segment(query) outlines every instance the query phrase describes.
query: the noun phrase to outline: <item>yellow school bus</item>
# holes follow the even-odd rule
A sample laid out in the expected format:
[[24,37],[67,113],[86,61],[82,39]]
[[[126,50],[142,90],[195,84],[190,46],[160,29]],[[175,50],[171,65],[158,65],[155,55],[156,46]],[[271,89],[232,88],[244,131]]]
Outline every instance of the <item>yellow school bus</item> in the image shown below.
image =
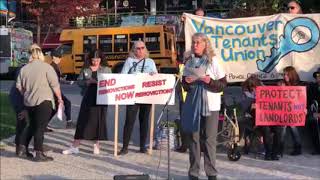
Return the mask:
[[61,32],[60,39],[62,45],[55,49],[63,53],[62,60],[60,64],[61,70],[63,74],[76,75],[79,73],[84,64],[86,55],[94,48],[100,49],[104,54],[110,67],[112,67],[113,72],[117,72],[121,71],[123,64],[126,59],[134,41],[140,40],[144,41],[152,59],[154,60],[160,72],[174,72],[176,68],[176,44],[174,31],[170,26],[156,25],[151,26],[127,27],[92,28],[72,29],[65,29]]

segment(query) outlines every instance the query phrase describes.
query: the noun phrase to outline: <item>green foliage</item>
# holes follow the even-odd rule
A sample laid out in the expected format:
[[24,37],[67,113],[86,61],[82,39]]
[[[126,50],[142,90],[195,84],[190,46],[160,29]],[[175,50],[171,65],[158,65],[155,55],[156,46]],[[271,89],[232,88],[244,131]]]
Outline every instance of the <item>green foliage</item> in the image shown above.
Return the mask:
[[15,113],[13,110],[9,101],[8,95],[3,93],[0,93],[0,139],[3,139],[8,137],[14,134],[15,132],[15,126],[16,120]]
[[[233,2],[233,6],[230,11],[230,16],[233,18],[241,17],[262,16],[275,14],[280,13],[286,13],[287,11],[287,5],[290,0],[234,0]],[[304,13],[319,13],[320,11],[320,1],[318,0],[299,0],[302,2],[303,8]]]
[[176,130],[178,127],[177,128],[177,123],[174,121],[168,121],[168,124],[167,121],[164,121],[164,120],[160,122],[160,127],[169,127],[167,126],[172,127]]
[[235,2],[235,6],[231,9],[230,16],[233,17],[244,17],[257,16],[270,15],[283,12],[285,11],[286,2],[288,1],[284,0],[261,0],[257,1],[247,0],[239,0]]

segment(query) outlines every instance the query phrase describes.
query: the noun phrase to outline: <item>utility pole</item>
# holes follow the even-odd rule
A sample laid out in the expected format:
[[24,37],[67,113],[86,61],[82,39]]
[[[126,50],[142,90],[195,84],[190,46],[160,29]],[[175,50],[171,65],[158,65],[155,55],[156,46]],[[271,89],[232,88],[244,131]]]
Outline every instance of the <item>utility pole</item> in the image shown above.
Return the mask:
[[156,15],[156,0],[150,0],[150,11],[151,15]]
[[196,8],[197,10],[197,0],[193,0],[192,3],[192,4],[195,10]]
[[117,23],[117,0],[114,1],[115,17],[115,23]]

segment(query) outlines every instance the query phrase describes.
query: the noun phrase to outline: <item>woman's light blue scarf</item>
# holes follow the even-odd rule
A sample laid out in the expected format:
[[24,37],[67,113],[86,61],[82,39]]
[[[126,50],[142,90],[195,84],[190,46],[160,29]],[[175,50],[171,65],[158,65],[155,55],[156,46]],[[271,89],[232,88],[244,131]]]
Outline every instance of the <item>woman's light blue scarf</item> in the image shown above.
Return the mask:
[[[209,105],[208,107],[207,90],[205,89],[205,85],[203,81],[197,80],[191,86],[190,84],[190,88],[188,91],[185,103],[183,104],[181,117],[182,127],[185,132],[195,132],[199,131],[201,118],[203,116],[210,116]],[[198,58],[194,57],[186,63],[185,68],[188,68],[191,72],[193,68],[197,68],[196,72],[203,72],[203,76],[205,73],[209,64],[207,59],[206,56],[202,56],[204,57]]]

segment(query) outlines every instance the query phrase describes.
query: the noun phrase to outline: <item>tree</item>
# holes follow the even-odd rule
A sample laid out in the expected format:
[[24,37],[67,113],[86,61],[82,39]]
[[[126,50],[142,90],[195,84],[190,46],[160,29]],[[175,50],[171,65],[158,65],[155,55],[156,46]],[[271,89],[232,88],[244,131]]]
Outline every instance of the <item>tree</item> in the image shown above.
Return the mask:
[[21,3],[25,4],[27,12],[36,17],[37,25],[37,43],[40,44],[40,38],[41,26],[47,26],[54,25],[58,27],[64,27],[68,25],[70,17],[71,18],[82,16],[87,16],[101,13],[101,8],[100,10],[99,4],[101,0],[44,0],[21,0]]
[[[230,16],[235,18],[238,17],[244,17],[257,16],[270,15],[278,13],[283,13],[287,12],[287,3],[291,0],[233,0],[233,6],[230,12]],[[301,1],[303,5],[303,9],[304,13],[314,13],[319,12],[320,6],[319,0],[299,0]]]

